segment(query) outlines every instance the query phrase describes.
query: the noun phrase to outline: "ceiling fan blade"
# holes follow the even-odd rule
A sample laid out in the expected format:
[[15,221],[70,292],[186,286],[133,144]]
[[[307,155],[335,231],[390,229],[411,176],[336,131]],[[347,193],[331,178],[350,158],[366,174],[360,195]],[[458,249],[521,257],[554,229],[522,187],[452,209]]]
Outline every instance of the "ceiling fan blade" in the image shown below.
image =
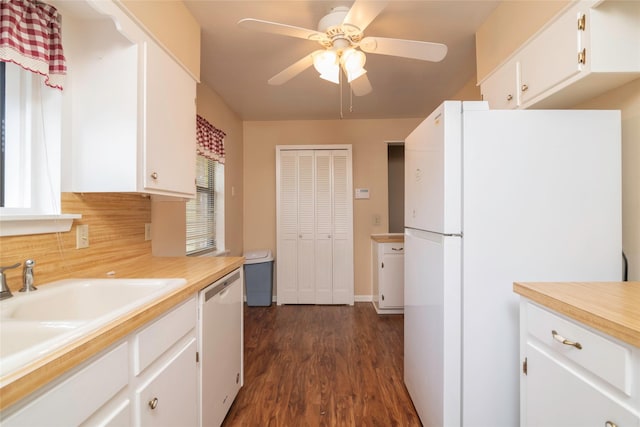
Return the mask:
[[278,23],[256,19],[250,18],[245,18],[238,21],[238,25],[241,27],[252,30],[288,36],[316,41],[326,38],[325,34],[314,30]]
[[316,51],[304,57],[274,76],[267,81],[271,85],[280,85],[285,83],[302,72],[308,68],[313,65],[313,56],[317,51]]
[[357,0],[356,0],[344,19],[343,24],[351,25],[357,27],[362,31],[370,24],[387,5],[388,1]]
[[350,85],[354,95],[359,96],[363,96],[368,94],[372,91],[372,87],[366,73],[351,82]]
[[447,55],[447,46],[443,44],[437,43],[409,40],[387,38],[375,37],[366,37],[360,42],[359,46],[363,51],[370,53],[396,56],[428,61],[439,62]]

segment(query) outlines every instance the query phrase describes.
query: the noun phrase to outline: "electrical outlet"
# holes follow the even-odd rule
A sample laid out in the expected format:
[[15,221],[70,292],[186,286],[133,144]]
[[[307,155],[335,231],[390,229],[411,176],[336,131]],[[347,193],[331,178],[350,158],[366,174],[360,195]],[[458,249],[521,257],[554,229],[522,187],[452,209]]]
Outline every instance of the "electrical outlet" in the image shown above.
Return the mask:
[[83,225],[78,225],[76,228],[76,249],[86,248],[89,247],[89,232],[88,225],[87,224]]
[[150,241],[151,239],[151,223],[145,223],[145,241]]

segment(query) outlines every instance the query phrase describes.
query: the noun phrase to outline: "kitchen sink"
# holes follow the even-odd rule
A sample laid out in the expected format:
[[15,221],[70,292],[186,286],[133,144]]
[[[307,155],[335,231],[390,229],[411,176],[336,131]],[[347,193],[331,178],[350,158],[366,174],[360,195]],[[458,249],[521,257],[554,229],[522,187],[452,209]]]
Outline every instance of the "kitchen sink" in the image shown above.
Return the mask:
[[121,316],[186,284],[185,279],[68,279],[39,286],[37,291],[26,293],[14,293],[14,297],[0,302],[0,377],[71,342]]

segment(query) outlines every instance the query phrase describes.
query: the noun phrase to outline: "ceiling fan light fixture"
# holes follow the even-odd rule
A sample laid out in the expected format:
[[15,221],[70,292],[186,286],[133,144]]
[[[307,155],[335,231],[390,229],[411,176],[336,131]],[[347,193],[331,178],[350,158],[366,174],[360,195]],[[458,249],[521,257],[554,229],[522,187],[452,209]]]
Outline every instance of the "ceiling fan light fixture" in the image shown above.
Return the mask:
[[339,84],[339,67],[336,65],[334,69],[331,69],[324,72],[320,74],[320,78],[331,82],[337,84]]
[[315,68],[319,73],[321,78],[332,82],[339,85],[339,73],[338,56],[336,52],[332,50],[324,50],[313,55],[313,64]]
[[363,52],[352,48],[349,48],[344,51],[341,57],[341,63],[346,73],[348,82],[350,82],[365,74],[366,70],[363,68],[366,61],[366,57]]

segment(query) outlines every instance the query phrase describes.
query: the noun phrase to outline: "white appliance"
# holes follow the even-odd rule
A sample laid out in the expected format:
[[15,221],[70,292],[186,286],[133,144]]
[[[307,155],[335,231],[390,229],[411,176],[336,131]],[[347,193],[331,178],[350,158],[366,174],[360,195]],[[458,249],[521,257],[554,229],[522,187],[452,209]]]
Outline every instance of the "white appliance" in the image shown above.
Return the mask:
[[446,101],[415,129],[405,140],[405,290],[404,381],[424,426],[515,426],[519,424],[519,377],[521,369],[518,353],[518,299],[512,291],[513,281],[616,281],[621,279],[621,132],[619,111],[489,110],[486,102]]
[[244,381],[243,374],[243,277],[242,268],[229,274],[199,292],[198,354],[200,359],[199,368],[199,386],[200,426],[207,427],[220,426],[228,412]]

